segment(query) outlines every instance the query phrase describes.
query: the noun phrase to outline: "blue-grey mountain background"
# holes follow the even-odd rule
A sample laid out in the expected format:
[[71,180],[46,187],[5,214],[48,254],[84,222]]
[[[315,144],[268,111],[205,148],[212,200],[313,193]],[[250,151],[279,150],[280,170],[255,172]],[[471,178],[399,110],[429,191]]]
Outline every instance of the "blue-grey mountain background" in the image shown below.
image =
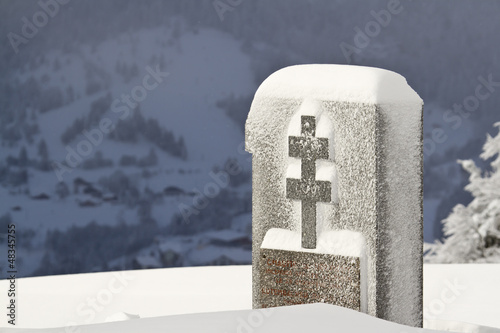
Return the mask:
[[[340,45],[356,46],[357,28],[364,30],[377,12],[388,9],[388,1],[275,0],[207,1],[113,0],[91,1],[73,0],[65,4],[15,50],[8,36],[23,36],[24,17],[33,24],[33,15],[43,10],[38,1],[1,0],[0,11],[0,233],[6,234],[8,224],[16,224],[18,275],[33,276],[127,269],[204,265],[245,264],[251,263],[251,156],[242,150],[244,124],[254,92],[267,76],[285,66],[309,63],[349,63]],[[424,236],[427,243],[443,237],[441,222],[457,203],[467,204],[473,198],[463,189],[469,177],[457,163],[457,159],[473,159],[483,168],[488,164],[478,158],[487,133],[496,133],[493,124],[499,121],[500,89],[493,91],[470,116],[449,121],[445,113],[474,93],[482,78],[500,82],[500,2],[496,1],[401,1],[401,12],[391,15],[391,21],[352,54],[351,64],[385,68],[402,74],[424,100],[424,137],[429,143],[438,129],[441,139],[428,146],[424,159]],[[117,116],[112,106],[125,106],[121,94],[138,93],[145,77],[152,71],[168,72],[140,103]],[[96,129],[103,118],[109,119],[116,128],[94,144],[82,133]],[[76,169],[64,162],[70,150],[76,151],[90,147],[89,156],[83,156]],[[228,179],[225,169],[238,166]],[[81,146],[86,139],[90,146]]]

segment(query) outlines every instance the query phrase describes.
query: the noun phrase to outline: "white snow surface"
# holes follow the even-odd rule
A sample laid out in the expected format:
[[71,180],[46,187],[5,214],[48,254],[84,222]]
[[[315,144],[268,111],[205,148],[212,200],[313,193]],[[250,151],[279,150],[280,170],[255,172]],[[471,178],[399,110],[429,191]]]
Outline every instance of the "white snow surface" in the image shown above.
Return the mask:
[[[309,304],[268,309],[235,311],[151,318],[94,325],[84,327],[84,332],[89,333],[113,332],[128,333],[146,331],[151,333],[162,332],[181,332],[185,333],[198,332],[210,333],[229,332],[260,332],[264,333],[287,332],[291,333],[314,332],[320,333],[325,332],[365,332],[369,331],[391,333],[416,333],[445,332],[443,331],[434,331],[404,326],[379,319],[348,309],[326,304]],[[14,330],[9,329],[4,332],[34,332],[29,330]],[[46,333],[53,332],[59,332],[60,328],[42,330]],[[484,332],[495,332],[495,330],[483,331]]]
[[296,99],[309,98],[371,104],[413,103],[422,103],[421,98],[408,85],[404,77],[394,72],[378,68],[359,66],[323,64],[312,64],[310,65],[297,65],[284,68],[276,72],[267,78],[258,89],[256,95]]
[[105,319],[105,322],[110,322],[123,321],[127,320],[136,319],[140,318],[140,316],[123,312],[119,312],[110,316]]
[[[251,311],[251,266],[229,266],[161,269],[119,272],[112,272],[18,279],[17,320],[15,328],[6,323],[6,316],[0,320],[1,333],[21,332],[61,332],[61,328],[53,329],[49,328],[69,326],[66,332],[177,332],[302,332],[306,331],[323,332],[339,331],[344,332],[431,332],[430,328],[460,332],[500,332],[500,289],[498,285],[500,265],[492,264],[432,265],[425,264],[424,269],[424,327],[429,329],[422,330],[394,324],[351,310],[323,304],[297,306],[255,311]],[[111,300],[102,304],[97,301],[98,309],[92,312],[88,300],[103,300],[107,290],[112,292]],[[102,324],[107,320],[117,320],[130,319],[132,315],[139,315],[141,319]],[[0,280],[0,292],[7,290],[8,281]],[[7,297],[1,297],[1,307],[7,303]],[[98,324],[80,327],[76,325]],[[39,328],[42,330],[31,330],[27,328]]]

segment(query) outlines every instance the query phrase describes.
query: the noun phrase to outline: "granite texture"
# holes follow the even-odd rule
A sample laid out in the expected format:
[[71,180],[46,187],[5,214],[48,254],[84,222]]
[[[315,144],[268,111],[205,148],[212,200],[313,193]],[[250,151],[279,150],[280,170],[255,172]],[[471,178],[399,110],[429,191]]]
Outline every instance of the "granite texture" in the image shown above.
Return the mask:
[[259,270],[260,276],[258,295],[259,302],[263,308],[270,307],[312,303],[328,303],[360,311],[360,260],[356,257],[349,257],[325,254],[267,249],[262,248],[260,252]]

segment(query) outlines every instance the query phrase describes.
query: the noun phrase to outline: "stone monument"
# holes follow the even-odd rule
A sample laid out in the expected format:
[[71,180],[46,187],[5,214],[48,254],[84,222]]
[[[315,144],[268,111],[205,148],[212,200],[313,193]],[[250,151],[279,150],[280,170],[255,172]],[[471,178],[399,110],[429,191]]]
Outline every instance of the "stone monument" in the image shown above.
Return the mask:
[[340,65],[300,65],[281,69],[265,80],[256,92],[246,124],[246,149],[252,153],[253,181],[253,308],[322,302],[338,305],[361,311],[380,318],[407,325],[422,327],[422,247],[423,243],[422,178],[422,112],[423,102],[399,74],[376,68]]

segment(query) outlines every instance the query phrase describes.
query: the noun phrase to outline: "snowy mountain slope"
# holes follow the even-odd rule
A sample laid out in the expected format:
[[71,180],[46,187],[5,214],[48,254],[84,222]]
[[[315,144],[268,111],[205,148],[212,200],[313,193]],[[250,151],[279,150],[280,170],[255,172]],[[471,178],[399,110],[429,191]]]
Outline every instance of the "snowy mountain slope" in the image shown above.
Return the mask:
[[[93,220],[100,226],[137,225],[140,218],[137,206],[142,201],[147,201],[146,213],[161,227],[169,226],[172,216],[180,213],[180,207],[193,205],[194,193],[203,193],[206,185],[215,181],[211,170],[216,166],[223,167],[228,158],[233,158],[245,169],[249,169],[249,155],[242,150],[243,135],[236,124],[216,105],[217,101],[233,96],[239,97],[255,89],[249,59],[241,50],[240,43],[227,34],[210,29],[188,30],[179,19],[177,29],[163,28],[135,31],[92,45],[84,45],[73,51],[54,50],[42,56],[36,68],[19,70],[16,81],[21,88],[35,81],[43,100],[50,89],[61,92],[45,104],[55,106],[41,112],[37,104],[26,109],[27,118],[39,127],[32,143],[25,137],[13,144],[3,141],[0,153],[0,161],[16,160],[25,147],[30,164],[40,160],[39,145],[42,140],[46,143],[49,160],[67,165],[68,149],[79,152],[79,143],[90,140],[79,129],[68,143],[62,141],[62,135],[80,118],[86,122],[96,114],[93,105],[98,101],[116,101],[119,107],[126,106],[123,95],[133,96],[138,87],[144,87],[145,77],[149,76],[147,84],[153,83],[151,71],[168,73],[156,87],[147,91],[147,96],[139,103],[140,113],[146,122],[153,120],[162,130],[171,132],[175,140],[183,138],[188,158],[181,159],[166,151],[140,133],[131,141],[120,141],[104,136],[101,143],[92,144],[91,155],[78,154],[82,160],[77,168],[64,171],[58,175],[52,170],[41,171],[36,167],[21,168],[13,164],[8,167],[9,172],[27,170],[27,182],[19,185],[5,184],[0,189],[2,208],[0,215],[8,213],[20,231],[29,229],[36,234],[30,239],[31,250],[22,248],[23,257],[20,263],[22,275],[30,275],[37,267],[47,232],[57,230],[65,232],[72,227],[86,227]],[[103,200],[115,196],[102,184],[102,179],[111,177],[119,171],[137,194],[127,203]],[[124,155],[134,156],[139,160],[147,157],[153,148],[158,161],[145,167],[140,165],[122,166],[120,162]],[[81,167],[88,161],[96,158],[96,152],[113,165],[94,168]],[[116,126],[120,121],[112,107],[107,109],[98,110],[99,119],[108,118]],[[56,187],[61,178],[70,193],[64,198],[59,197]],[[181,189],[182,195],[165,195],[164,190],[169,187]],[[88,131],[99,128],[98,124],[89,123],[83,127]],[[129,107],[129,114],[123,121],[131,121],[134,111]],[[250,190],[247,185],[235,190],[243,193]],[[83,180],[84,185],[74,185]],[[49,198],[34,199],[41,196]]]
[[[156,88],[151,91],[140,105],[144,117],[158,119],[160,124],[174,131],[175,135],[185,137],[190,160],[198,162],[202,159],[210,167],[231,155],[238,157],[238,147],[244,138],[234,125],[215,104],[219,100],[232,95],[239,96],[255,89],[250,68],[249,59],[240,51],[239,43],[224,33],[208,30],[202,30],[197,33],[187,32],[174,41],[166,29],[141,31],[100,44],[90,51],[88,47],[83,47],[80,56],[66,55],[56,52],[46,56],[46,65],[37,69],[32,75],[39,80],[44,76],[49,78],[49,83],[60,88],[70,85],[74,87],[75,94],[82,96],[74,102],[39,115],[40,136],[46,140],[52,159],[63,160],[67,153],[60,139],[62,133],[75,119],[88,113],[90,103],[110,92],[113,99],[120,98],[121,94],[130,94],[133,87],[142,84],[143,77],[147,74],[146,66],[154,68],[162,63],[150,60],[164,58],[162,69],[170,75]],[[88,96],[85,95],[85,72],[84,67],[89,64],[105,72],[109,88]],[[136,76],[127,83],[115,71],[117,62],[136,65],[138,69]],[[119,159],[118,153],[124,151],[124,147],[116,146],[116,142],[106,140],[98,148],[107,156]],[[61,69],[54,74],[51,63],[60,58]],[[2,156],[17,152],[18,148],[2,149]],[[127,145],[126,148],[138,153],[142,148]],[[166,158],[165,162],[178,162]],[[85,137],[79,136],[76,142]],[[24,75],[20,75],[22,81]]]

